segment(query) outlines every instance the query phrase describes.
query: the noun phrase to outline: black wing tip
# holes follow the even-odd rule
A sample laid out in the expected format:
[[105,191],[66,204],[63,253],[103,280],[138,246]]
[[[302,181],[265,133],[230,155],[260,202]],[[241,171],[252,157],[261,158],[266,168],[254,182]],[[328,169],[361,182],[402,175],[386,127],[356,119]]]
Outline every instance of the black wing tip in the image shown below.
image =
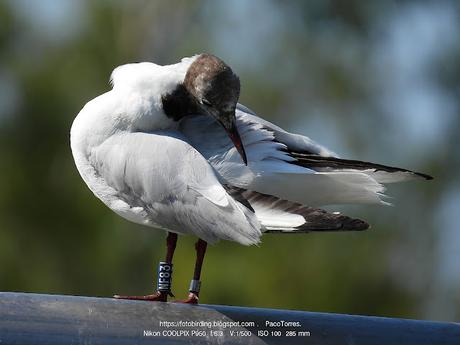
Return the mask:
[[313,169],[324,168],[343,169],[347,168],[359,170],[368,169],[374,169],[375,172],[384,171],[390,173],[395,173],[399,172],[412,174],[425,179],[426,180],[433,180],[433,177],[427,174],[414,171],[402,168],[375,163],[357,160],[344,159],[336,157],[322,156],[316,154],[288,151],[287,152],[294,158],[297,160],[292,163],[294,164]]
[[426,174],[418,172],[412,172],[416,175],[420,177],[425,179],[426,180],[433,180],[434,178],[433,176]]
[[351,231],[361,231],[369,229],[369,225],[366,221],[344,215],[339,212],[329,212],[323,209],[315,208],[302,205],[297,203],[279,199],[277,197],[252,191],[242,189],[224,184],[224,187],[230,196],[253,212],[255,212],[251,204],[263,203],[270,206],[276,205],[279,209],[292,214],[297,214],[303,217],[305,222],[299,226],[287,229],[272,227],[265,229],[264,233],[291,233],[326,232]]
[[341,230],[346,231],[362,231],[367,230],[371,227],[370,226],[366,221],[359,219],[349,219],[345,222],[344,222]]
[[[359,219],[355,218],[351,218],[347,216],[340,214],[334,214],[334,217],[330,218],[328,222],[308,222],[305,224],[298,227],[293,233],[298,232],[331,232],[354,231],[362,231],[367,230],[371,227],[366,221]],[[332,214],[324,213],[325,215],[329,216]]]

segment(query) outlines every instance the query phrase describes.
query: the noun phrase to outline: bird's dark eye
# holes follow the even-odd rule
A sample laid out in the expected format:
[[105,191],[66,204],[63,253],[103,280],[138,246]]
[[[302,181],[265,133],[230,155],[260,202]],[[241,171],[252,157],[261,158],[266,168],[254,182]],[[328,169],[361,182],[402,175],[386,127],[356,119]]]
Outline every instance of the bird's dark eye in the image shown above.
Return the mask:
[[212,103],[208,100],[204,98],[201,100],[202,104],[209,106],[212,106]]

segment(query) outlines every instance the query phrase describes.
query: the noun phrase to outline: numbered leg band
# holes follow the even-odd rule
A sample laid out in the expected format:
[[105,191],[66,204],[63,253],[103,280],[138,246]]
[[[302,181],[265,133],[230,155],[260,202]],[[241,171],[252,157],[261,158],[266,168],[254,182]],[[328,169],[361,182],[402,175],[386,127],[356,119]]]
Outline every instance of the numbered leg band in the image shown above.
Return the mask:
[[173,266],[171,263],[164,262],[160,262],[158,268],[158,273],[157,290],[161,292],[165,292],[169,294],[171,293],[172,280]]
[[192,292],[199,293],[201,285],[201,281],[199,280],[191,280],[189,291]]

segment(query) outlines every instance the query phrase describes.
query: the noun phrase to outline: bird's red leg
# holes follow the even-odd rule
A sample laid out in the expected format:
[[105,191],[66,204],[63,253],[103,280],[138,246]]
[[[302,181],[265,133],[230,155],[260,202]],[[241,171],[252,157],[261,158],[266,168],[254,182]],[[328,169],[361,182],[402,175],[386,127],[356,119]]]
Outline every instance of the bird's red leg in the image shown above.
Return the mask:
[[176,247],[177,239],[178,235],[174,233],[169,232],[166,240],[167,250],[165,262],[160,262],[158,272],[158,283],[157,290],[154,294],[142,296],[127,296],[115,295],[114,298],[121,299],[137,300],[154,301],[159,301],[166,302],[168,296],[174,296],[171,292],[172,268],[172,263],[174,252]]
[[207,242],[200,239],[195,243],[196,255],[196,260],[193,278],[190,285],[188,298],[184,300],[180,300],[175,302],[193,304],[198,304],[199,294],[201,283],[200,278],[201,274],[201,270],[205,254],[207,246]]

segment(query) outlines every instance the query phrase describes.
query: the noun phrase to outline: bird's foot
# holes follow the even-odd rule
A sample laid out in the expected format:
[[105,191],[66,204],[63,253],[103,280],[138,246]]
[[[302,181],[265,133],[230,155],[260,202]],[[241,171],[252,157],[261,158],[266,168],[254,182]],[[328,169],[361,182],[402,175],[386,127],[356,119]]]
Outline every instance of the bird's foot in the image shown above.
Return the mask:
[[187,299],[183,300],[177,300],[173,302],[177,303],[194,304],[198,304],[198,300],[199,300],[198,294],[194,292],[190,292]]
[[174,295],[170,292],[161,291],[157,291],[156,293],[150,295],[140,296],[132,296],[116,295],[112,296],[116,299],[138,300],[147,301],[154,301],[167,302],[167,299],[168,295],[172,297],[174,297]]

